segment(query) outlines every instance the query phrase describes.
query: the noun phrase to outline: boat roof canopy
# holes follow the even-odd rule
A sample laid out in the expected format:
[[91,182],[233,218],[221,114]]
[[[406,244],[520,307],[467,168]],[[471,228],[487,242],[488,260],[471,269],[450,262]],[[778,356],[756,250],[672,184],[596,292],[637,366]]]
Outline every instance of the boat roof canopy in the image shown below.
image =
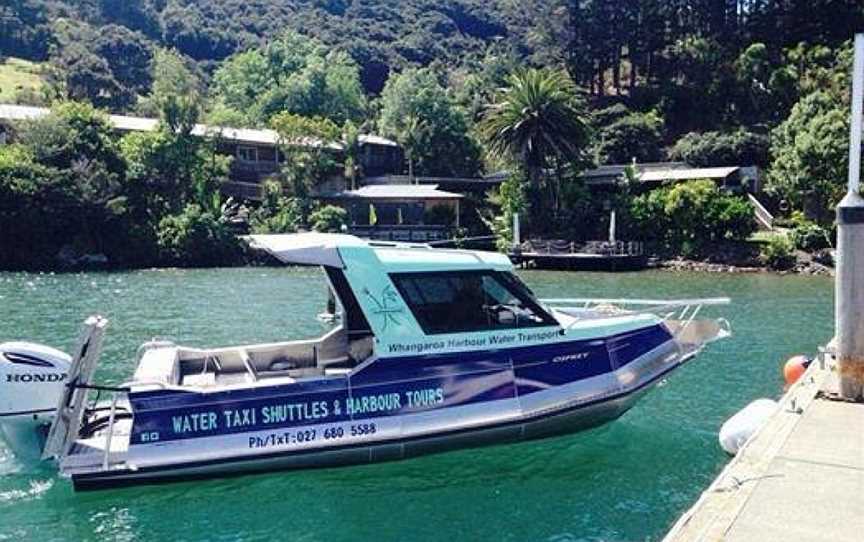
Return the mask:
[[424,243],[402,243],[360,239],[352,235],[323,233],[301,233],[293,234],[251,235],[244,238],[252,248],[266,251],[285,264],[312,265],[344,269],[350,265],[352,261],[370,263],[363,254],[367,254],[380,264],[387,271],[406,271],[480,269],[510,270],[513,266],[504,254],[478,251],[447,249],[435,249]]
[[366,246],[364,242],[357,237],[341,234],[307,233],[299,234],[282,234],[252,235],[245,238],[252,248],[264,250],[285,264],[316,265],[341,268],[345,266],[338,249],[347,246]]

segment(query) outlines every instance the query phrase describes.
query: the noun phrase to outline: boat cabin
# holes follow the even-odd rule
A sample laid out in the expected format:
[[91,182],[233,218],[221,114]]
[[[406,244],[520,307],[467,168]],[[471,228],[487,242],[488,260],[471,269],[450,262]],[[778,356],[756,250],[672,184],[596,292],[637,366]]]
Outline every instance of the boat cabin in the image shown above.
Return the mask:
[[164,342],[143,344],[134,381],[139,386],[153,385],[205,388],[288,383],[304,378],[346,375],[371,358],[422,354],[433,349],[446,352],[448,344],[470,347],[472,338],[479,334],[528,328],[561,327],[555,317],[537,302],[533,294],[512,271],[512,263],[502,254],[457,250],[433,249],[428,246],[369,241],[347,235],[311,234],[249,236],[252,247],[265,250],[285,264],[321,266],[326,273],[332,292],[340,307],[341,323],[320,338],[215,349],[187,348]]

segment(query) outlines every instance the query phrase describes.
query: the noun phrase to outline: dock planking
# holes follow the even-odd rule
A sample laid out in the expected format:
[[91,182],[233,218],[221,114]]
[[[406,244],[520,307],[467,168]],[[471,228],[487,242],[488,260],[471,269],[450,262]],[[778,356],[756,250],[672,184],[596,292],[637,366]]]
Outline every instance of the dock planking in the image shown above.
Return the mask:
[[824,361],[814,362],[799,382],[790,388],[780,402],[780,408],[750,440],[720,474],[694,505],[675,523],[663,542],[728,541],[860,541],[864,532],[864,404],[836,400],[838,380],[834,358],[826,354]]

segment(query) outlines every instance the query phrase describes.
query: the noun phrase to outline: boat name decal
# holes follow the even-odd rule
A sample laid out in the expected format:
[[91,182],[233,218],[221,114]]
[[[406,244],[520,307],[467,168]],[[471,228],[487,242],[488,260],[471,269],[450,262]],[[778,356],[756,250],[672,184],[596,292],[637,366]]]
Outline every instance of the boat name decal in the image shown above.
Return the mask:
[[[294,423],[334,421],[345,414],[350,416],[380,413],[391,413],[400,411],[404,408],[419,409],[434,407],[444,403],[445,397],[443,388],[437,387],[397,392],[351,397],[341,400],[269,404],[245,408],[224,408],[173,415],[170,420],[170,430],[176,436],[194,436],[198,433],[218,433],[252,429],[257,427],[286,425]],[[156,438],[148,438],[145,440],[164,440],[164,434]]]
[[533,332],[519,331],[515,333],[484,335],[453,338],[410,343],[390,343],[387,350],[391,353],[407,353],[418,354],[449,349],[468,348],[500,347],[530,342],[547,340],[561,337],[558,329]]

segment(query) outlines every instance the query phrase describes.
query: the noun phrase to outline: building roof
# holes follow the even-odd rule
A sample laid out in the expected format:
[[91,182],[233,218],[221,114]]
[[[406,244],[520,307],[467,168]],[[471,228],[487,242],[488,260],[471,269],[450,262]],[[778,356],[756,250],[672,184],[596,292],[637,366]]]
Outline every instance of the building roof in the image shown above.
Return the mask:
[[[415,183],[423,185],[438,185],[439,187],[443,185],[451,187],[457,190],[464,190],[485,191],[500,184],[502,180],[496,178],[480,177],[448,177],[426,176],[414,176]],[[402,185],[411,184],[409,176],[405,175],[387,174],[389,175],[370,176],[366,176],[363,181],[365,185]]]
[[[192,133],[199,136],[212,135],[232,142],[274,146],[278,144],[279,138],[277,131],[268,129],[259,129],[224,127],[214,126],[203,124],[196,124]],[[11,104],[0,104],[0,120],[11,120],[16,121],[37,119],[50,114],[50,109],[46,108]],[[159,123],[158,119],[121,115],[109,115],[109,120],[116,129],[122,131],[152,131],[156,129]],[[360,143],[373,145],[398,147],[398,143],[377,135],[365,134],[359,136]],[[310,139],[299,143],[305,146],[314,146],[319,143]],[[335,149],[342,149],[339,144],[329,146]]]
[[639,176],[640,182],[654,182],[699,179],[724,179],[739,169],[738,167],[714,167],[712,168],[669,169],[665,169],[642,172]]
[[461,194],[439,190],[437,185],[423,185],[419,184],[391,185],[367,185],[355,190],[344,191],[334,196],[338,198],[378,200],[384,199],[417,200],[457,200],[465,197]]
[[[726,167],[694,168],[683,162],[661,162],[659,163],[643,163],[631,164],[635,168],[637,179],[641,182],[652,182],[673,181],[697,179],[724,179],[738,170],[738,167]],[[616,184],[623,176],[626,168],[630,165],[605,165],[585,171],[580,175],[589,185]]]
[[590,179],[602,177],[610,177],[619,178],[624,172],[627,167],[635,167],[637,171],[642,172],[661,170],[684,169],[691,168],[686,162],[645,162],[647,163],[627,164],[609,164],[603,165],[584,171],[581,175],[583,178]]

